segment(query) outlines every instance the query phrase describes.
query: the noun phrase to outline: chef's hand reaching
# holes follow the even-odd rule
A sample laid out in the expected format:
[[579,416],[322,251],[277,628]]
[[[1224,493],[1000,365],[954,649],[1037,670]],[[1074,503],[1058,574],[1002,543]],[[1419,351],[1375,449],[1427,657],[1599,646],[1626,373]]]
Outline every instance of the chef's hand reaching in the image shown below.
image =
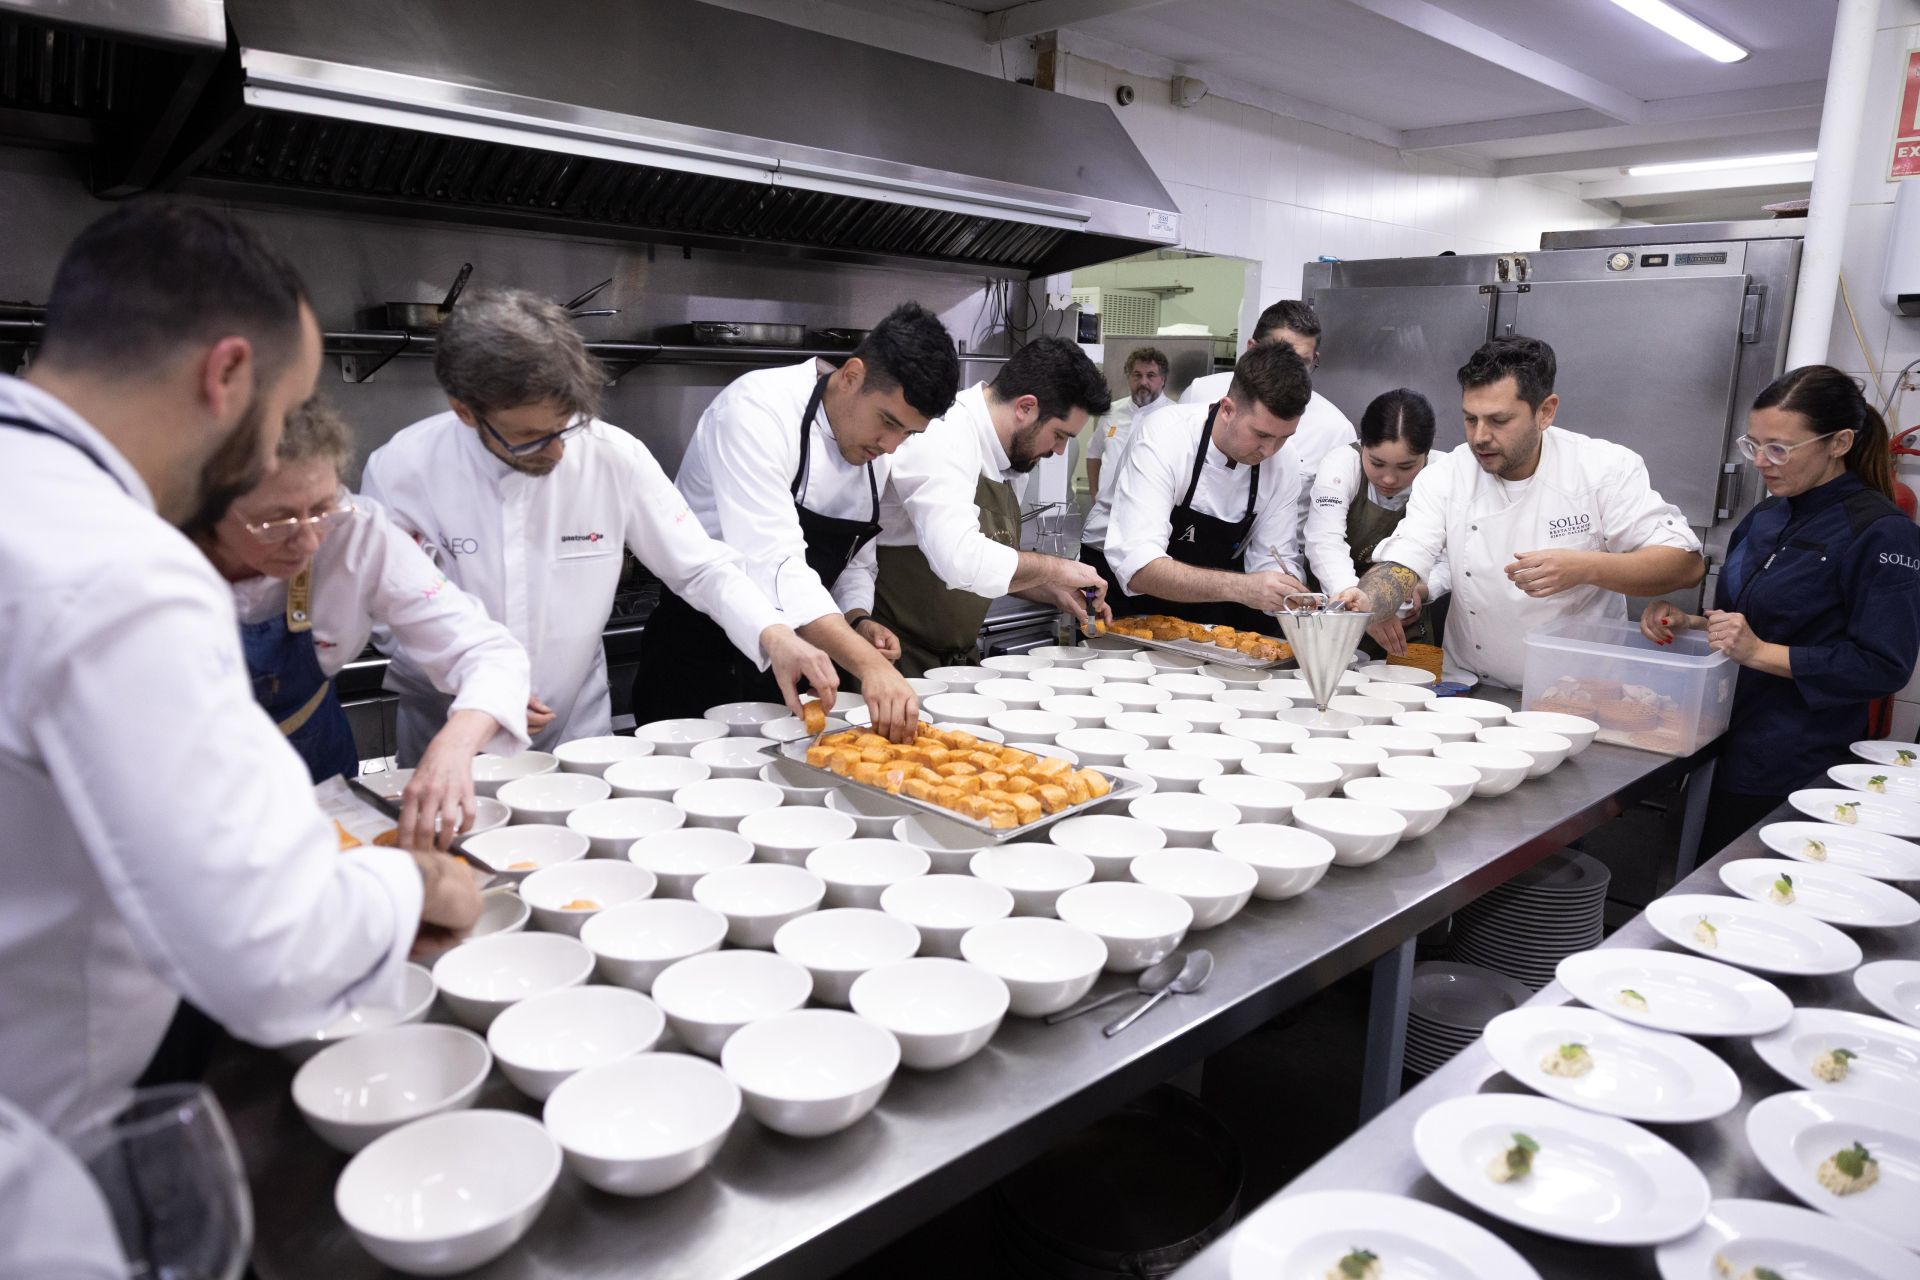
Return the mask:
[[787,625],[775,625],[764,629],[759,638],[786,705],[795,716],[803,717],[797,685],[804,679],[819,699],[823,710],[831,710],[839,685],[838,673],[831,660],[824,652],[800,637]]
[[1368,635],[1389,654],[1398,657],[1403,656],[1409,651],[1403,623],[1396,617],[1389,617],[1370,623],[1366,630]]
[[1743,665],[1752,665],[1764,643],[1753,633],[1744,614],[1710,609],[1705,617],[1710,648]]
[[901,645],[896,634],[867,614],[848,614],[848,621],[858,635],[870,643],[876,651],[890,663],[897,663],[902,655]]
[[862,676],[861,691],[871,716],[872,730],[898,744],[911,744],[915,739],[919,716],[918,697],[905,678],[890,664]]
[[452,855],[432,851],[408,850],[424,882],[421,921],[412,950],[416,954],[426,950],[441,949],[459,940],[477,923],[483,908],[478,879],[470,864]]
[[1105,622],[1112,620],[1112,611],[1105,601],[1106,583],[1090,565],[1060,557],[1038,557],[1045,562],[1045,575],[1031,587],[1022,587],[1017,594],[1052,606],[1070,615],[1084,628],[1090,621],[1086,591],[1094,591],[1092,617]]
[[476,816],[472,770],[473,757],[500,728],[491,716],[474,708],[455,711],[427,747],[401,794],[401,807],[396,840],[402,848],[422,850],[446,850],[459,835],[472,825]]
[[1671,643],[1676,631],[1706,627],[1706,620],[1688,614],[1677,606],[1665,601],[1654,601],[1647,606],[1640,619],[1640,630],[1644,637],[1656,644],[1664,646]]
[[547,728],[555,718],[555,714],[551,708],[536,696],[530,696],[527,706],[527,727],[530,735],[535,735]]
[[1516,587],[1532,598],[1547,598],[1588,583],[1590,579],[1588,553],[1573,551],[1542,551],[1520,552],[1506,568],[1506,574]]
[[1306,593],[1307,587],[1288,573],[1272,570],[1243,574],[1240,584],[1240,602],[1257,611],[1275,615],[1283,610],[1286,598],[1291,595]]

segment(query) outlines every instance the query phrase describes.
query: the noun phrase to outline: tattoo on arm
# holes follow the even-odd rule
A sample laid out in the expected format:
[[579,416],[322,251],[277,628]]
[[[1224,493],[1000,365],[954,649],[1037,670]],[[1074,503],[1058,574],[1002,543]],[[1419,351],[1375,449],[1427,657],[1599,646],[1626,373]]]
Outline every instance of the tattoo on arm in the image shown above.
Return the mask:
[[1371,566],[1358,584],[1359,589],[1367,594],[1373,605],[1372,616],[1376,621],[1395,616],[1401,607],[1413,598],[1420,585],[1420,577],[1407,567],[1385,561]]

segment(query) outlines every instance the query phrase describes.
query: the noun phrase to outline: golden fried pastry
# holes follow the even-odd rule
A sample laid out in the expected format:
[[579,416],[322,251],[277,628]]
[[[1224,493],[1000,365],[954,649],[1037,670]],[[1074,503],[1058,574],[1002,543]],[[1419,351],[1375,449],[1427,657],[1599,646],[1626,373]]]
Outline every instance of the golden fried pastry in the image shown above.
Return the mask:
[[803,726],[807,735],[818,735],[824,730],[826,723],[826,713],[817,699],[806,699],[801,703]]

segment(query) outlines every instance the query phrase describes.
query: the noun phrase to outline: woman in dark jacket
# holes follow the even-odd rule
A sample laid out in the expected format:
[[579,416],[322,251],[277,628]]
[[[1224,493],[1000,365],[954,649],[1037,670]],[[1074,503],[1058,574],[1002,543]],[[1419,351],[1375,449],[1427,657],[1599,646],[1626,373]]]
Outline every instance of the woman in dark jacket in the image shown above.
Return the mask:
[[1757,397],[1739,448],[1757,468],[1770,494],[1735,528],[1710,612],[1698,619],[1663,601],[1648,605],[1641,622],[1642,632],[1657,643],[1669,643],[1674,627],[1704,628],[1712,646],[1741,666],[1700,849],[1703,856],[1718,850],[1763,818],[1799,787],[1826,784],[1824,770],[1850,759],[1849,743],[1867,736],[1870,703],[1908,684],[1920,649],[1920,530],[1894,503],[1887,427],[1853,379],[1828,366],[1791,369]]

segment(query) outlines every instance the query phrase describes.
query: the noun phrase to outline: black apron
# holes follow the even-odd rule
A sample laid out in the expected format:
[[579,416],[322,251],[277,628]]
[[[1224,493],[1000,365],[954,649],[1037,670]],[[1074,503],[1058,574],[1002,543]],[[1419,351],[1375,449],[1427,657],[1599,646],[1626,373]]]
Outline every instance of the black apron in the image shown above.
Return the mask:
[[[741,654],[720,625],[669,590],[645,624],[632,695],[633,713],[641,724],[661,719],[698,717],[711,707],[735,701],[783,702],[776,678]],[[808,509],[802,500],[810,468],[811,429],[830,374],[819,377],[800,422],[800,461],[790,486],[805,544],[805,562],[829,592],[859,551],[880,532],[878,487],[871,462],[865,467],[870,493],[870,516],[865,520],[827,516]]]
[[[1367,480],[1362,468],[1359,490],[1349,504],[1346,526],[1346,538],[1355,572],[1363,576],[1374,563],[1376,548],[1395,532],[1406,515],[1407,507],[1388,509],[1373,501],[1366,493]],[[1408,644],[1440,645],[1448,600],[1426,602],[1418,619],[1402,625]],[[1384,648],[1370,637],[1362,637],[1359,647],[1372,658],[1381,659],[1387,656]],[[1351,447],[1357,453],[1361,446],[1355,442]]]
[[[1172,508],[1167,555],[1180,563],[1199,568],[1244,574],[1246,545],[1255,522],[1259,493],[1260,467],[1252,467],[1247,508],[1241,519],[1231,520],[1202,513],[1192,506],[1204,469],[1219,405],[1217,401],[1209,410],[1191,471],[1189,486],[1182,501]],[[1144,595],[1129,597],[1130,612],[1167,614],[1188,621],[1279,635],[1277,619],[1234,602],[1174,602]]]

